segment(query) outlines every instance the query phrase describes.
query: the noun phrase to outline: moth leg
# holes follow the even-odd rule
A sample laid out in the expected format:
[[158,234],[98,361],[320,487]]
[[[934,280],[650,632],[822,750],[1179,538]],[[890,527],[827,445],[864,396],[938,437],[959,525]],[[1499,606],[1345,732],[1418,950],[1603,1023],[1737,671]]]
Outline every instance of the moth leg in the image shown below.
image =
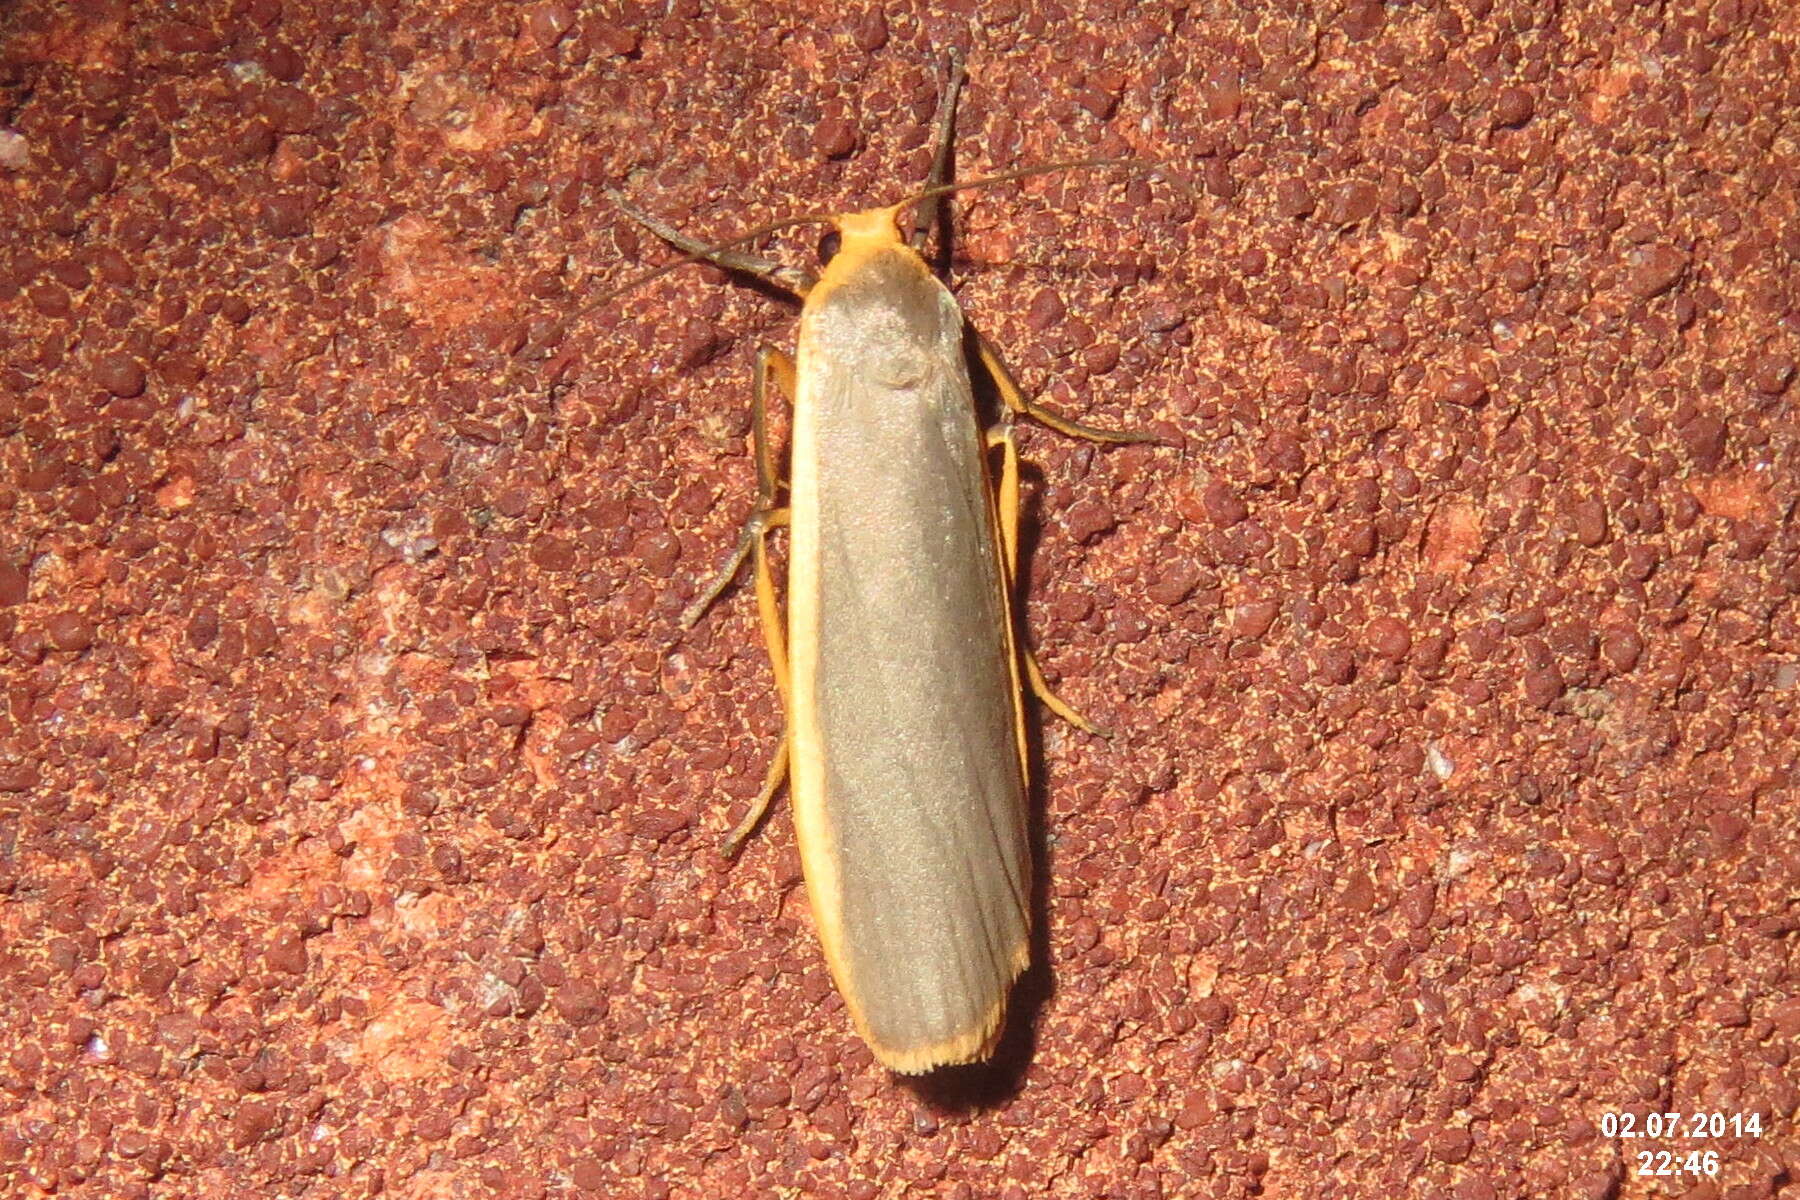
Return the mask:
[[1019,458],[1016,439],[1010,418],[986,432],[986,444],[990,450],[996,446],[1003,447],[1002,469],[996,497],[1007,579],[1009,585],[1017,583],[1018,529],[1020,510]]
[[765,510],[760,508],[752,511],[741,527],[737,542],[696,599],[684,610],[680,620],[684,629],[693,627],[737,576],[745,560],[751,557],[753,550],[770,530],[787,524],[787,510],[778,508]]
[[[762,536],[758,536],[754,547],[757,597],[764,635],[784,714],[784,727],[778,747],[758,796],[744,817],[733,829],[722,844],[722,853],[728,858],[735,856],[766,815],[778,790],[786,779],[790,755],[791,733],[789,713],[790,684],[780,610]],[[785,524],[786,511],[781,509]]]
[[1120,444],[1154,442],[1159,440],[1159,435],[1149,430],[1121,431],[1109,430],[1087,425],[1062,416],[1026,397],[992,343],[976,330],[981,361],[993,380],[1003,401],[1011,411],[1028,416],[1063,434],[1092,441]]
[[1056,695],[1045,679],[1033,652],[1029,646],[1020,645],[1027,671],[1027,678],[1033,692],[1044,705],[1062,719],[1089,734],[1106,739],[1112,736],[1110,731],[1094,724]]
[[[1001,446],[1003,453],[1001,475],[996,499],[1008,591],[1016,588],[1018,573],[1018,528],[1020,513],[1019,461],[1016,440],[1009,421],[989,430],[987,438],[988,447]],[[1031,648],[1021,640],[1018,648],[1025,663],[1027,681],[1034,694],[1058,717],[1093,735],[1109,739],[1109,732],[1094,724],[1057,696],[1049,686]]]
[[767,389],[772,376],[776,386],[791,402],[794,391],[794,364],[786,355],[765,347],[759,353],[753,391],[752,436],[758,488],[757,504],[747,520],[730,561],[698,603],[700,611],[734,578],[746,555],[753,559],[759,616],[784,715],[784,730],[760,792],[747,814],[733,829],[721,847],[727,858],[735,855],[769,810],[774,796],[786,778],[789,759],[790,733],[787,716],[791,689],[781,609],[767,552],[767,538],[770,530],[787,524],[790,510],[777,504],[781,485],[767,426]]
[[682,614],[681,623],[684,628],[691,628],[736,577],[744,562],[770,530],[787,523],[787,511],[776,503],[781,485],[767,431],[767,384],[771,375],[781,392],[791,400],[794,389],[794,364],[786,354],[765,347],[759,352],[754,380],[752,404],[752,445],[757,474],[757,502],[743,525],[734,548],[703,590]]
[[682,252],[702,258],[723,268],[749,275],[803,298],[817,280],[811,273],[754,255],[733,250],[715,248],[680,232],[660,219],[649,214],[631,204],[615,189],[607,194],[621,212]]
[[[1010,414],[985,433],[985,446],[990,451],[998,446],[1003,449],[1001,476],[993,499],[994,519],[1001,542],[1003,580],[1002,587],[1009,647],[1016,656],[1022,644],[1023,630],[1017,607],[1019,590],[1017,586],[1018,531],[1020,507],[1019,457]],[[1029,781],[1031,773],[1023,702],[1015,696],[1015,729],[1022,779]],[[1014,657],[1012,674],[1015,692],[1019,681],[1018,658]]]

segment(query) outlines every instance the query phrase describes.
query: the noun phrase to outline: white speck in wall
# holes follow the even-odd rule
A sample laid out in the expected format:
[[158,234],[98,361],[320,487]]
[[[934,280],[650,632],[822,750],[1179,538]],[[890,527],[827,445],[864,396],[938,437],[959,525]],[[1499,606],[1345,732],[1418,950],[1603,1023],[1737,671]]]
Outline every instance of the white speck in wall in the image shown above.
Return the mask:
[[1455,772],[1455,763],[1436,743],[1428,743],[1426,749],[1426,762],[1433,775],[1441,781],[1447,781]]

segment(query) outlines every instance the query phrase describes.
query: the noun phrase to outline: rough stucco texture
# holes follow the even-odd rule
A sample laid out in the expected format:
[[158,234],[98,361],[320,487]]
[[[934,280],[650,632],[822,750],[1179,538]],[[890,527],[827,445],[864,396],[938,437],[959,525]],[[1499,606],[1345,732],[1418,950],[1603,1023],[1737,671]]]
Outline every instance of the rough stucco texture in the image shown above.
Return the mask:
[[[1796,16],[1782,3],[1516,3],[1131,6],[974,0],[928,13],[858,3],[819,20],[792,5],[22,1],[0,10],[0,1191],[9,1196],[654,1196],[1763,1197],[1800,1193],[1796,700],[1800,694]],[[748,381],[757,346],[791,344],[793,306],[703,267],[594,303],[670,253],[617,215],[608,187],[706,238],[786,215],[891,201],[923,175],[942,50],[970,62],[957,168],[964,178],[1034,160],[1128,153],[1161,174],[1082,173],[965,196],[950,270],[966,309],[1047,402],[1100,423],[1156,429],[1166,445],[1104,449],[1030,427],[1028,626],[1061,693],[1116,733],[1105,742],[1048,721],[1037,730],[1040,941],[997,1064],[915,1084],[887,1075],[855,1038],[816,951],[785,812],[729,864],[715,846],[755,793],[781,721],[747,589],[679,626],[750,504]],[[1617,1138],[1616,1119],[1724,1113],[1721,1137]],[[1642,1177],[1638,1152],[1664,1150],[1702,1174]],[[811,232],[767,249],[809,263]]]

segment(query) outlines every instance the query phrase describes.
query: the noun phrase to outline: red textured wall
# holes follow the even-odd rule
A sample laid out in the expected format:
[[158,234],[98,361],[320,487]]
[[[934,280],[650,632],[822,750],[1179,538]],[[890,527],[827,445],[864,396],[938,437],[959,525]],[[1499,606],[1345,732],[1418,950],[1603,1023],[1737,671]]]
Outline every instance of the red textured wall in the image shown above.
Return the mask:
[[[1131,5],[779,6],[26,2],[0,9],[0,1187],[0,1193],[90,1196],[1737,1197],[1794,1196],[1800,833],[1794,778],[1800,585],[1795,16],[1782,4]],[[1101,424],[1155,428],[1172,445],[1101,449],[1028,427],[1029,631],[1062,694],[1118,736],[1039,725],[1040,951],[996,1066],[915,1084],[887,1076],[855,1038],[813,942],[785,811],[729,865],[714,850],[754,793],[781,722],[747,591],[730,592],[692,632],[677,622],[751,503],[747,386],[757,346],[792,344],[792,306],[694,267],[596,309],[594,298],[670,254],[615,213],[607,187],[699,236],[896,198],[923,175],[943,50],[968,57],[959,173],[1096,153],[1161,161],[1166,177],[1063,176],[962,198],[952,274],[965,308],[1048,404]],[[1722,1137],[1617,1138],[1616,1113],[1739,1114]],[[1640,1151],[1717,1151],[1717,1178],[1639,1176]],[[808,263],[812,232],[772,248]]]

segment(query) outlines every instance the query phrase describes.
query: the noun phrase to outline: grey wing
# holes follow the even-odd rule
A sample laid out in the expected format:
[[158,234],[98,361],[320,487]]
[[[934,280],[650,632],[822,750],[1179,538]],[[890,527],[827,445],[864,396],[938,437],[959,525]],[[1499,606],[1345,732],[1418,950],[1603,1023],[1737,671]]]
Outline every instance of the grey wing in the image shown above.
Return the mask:
[[841,880],[842,982],[867,1036],[891,1063],[961,1061],[984,1053],[1002,1013],[1006,991],[1028,957],[1028,846],[1007,610],[981,458],[982,446],[961,357],[953,354],[913,387],[871,393],[864,380],[828,380],[821,392],[820,465],[819,647],[815,697],[824,755],[825,796]]

